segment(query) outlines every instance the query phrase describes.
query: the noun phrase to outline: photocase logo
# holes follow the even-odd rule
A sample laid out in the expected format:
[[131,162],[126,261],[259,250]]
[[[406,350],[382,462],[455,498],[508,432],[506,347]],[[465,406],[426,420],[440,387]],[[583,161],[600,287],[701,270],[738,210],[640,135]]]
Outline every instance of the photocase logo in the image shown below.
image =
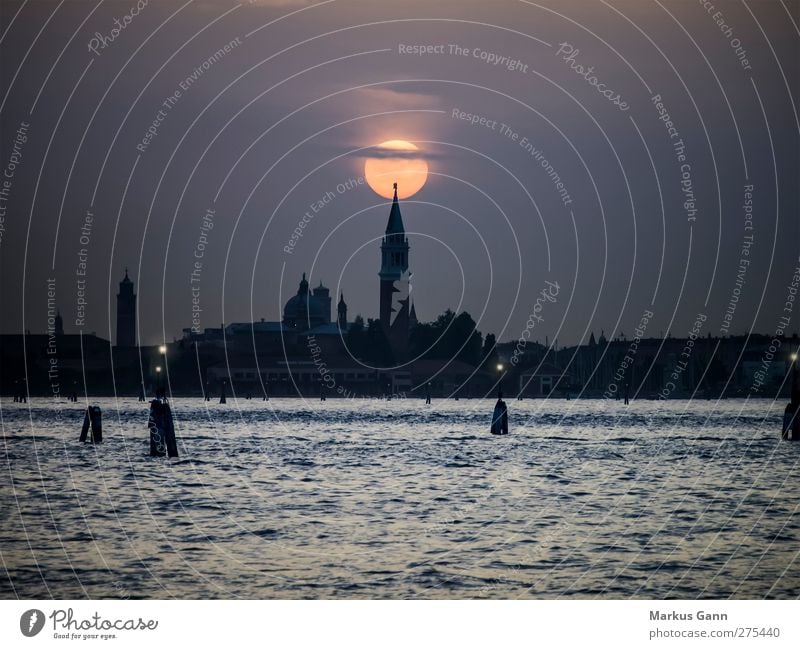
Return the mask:
[[45,616],[43,612],[37,609],[30,609],[22,614],[20,621],[20,629],[23,635],[27,637],[32,637],[37,635],[43,628],[45,621]]

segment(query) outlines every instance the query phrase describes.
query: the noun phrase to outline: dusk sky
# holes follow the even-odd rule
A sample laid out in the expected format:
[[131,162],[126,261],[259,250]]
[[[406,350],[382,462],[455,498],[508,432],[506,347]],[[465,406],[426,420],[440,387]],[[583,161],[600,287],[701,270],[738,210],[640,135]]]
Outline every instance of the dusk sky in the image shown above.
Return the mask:
[[[720,335],[728,311],[730,333],[775,332],[800,255],[800,183],[798,3],[667,0],[528,1],[192,1],[107,1],[1,1],[2,77],[0,164],[5,175],[0,246],[2,333],[46,330],[48,279],[53,279],[66,330],[115,339],[115,294],[127,266],[139,298],[139,340],[144,345],[172,339],[192,324],[192,301],[201,308],[201,326],[276,319],[305,271],[311,284],[344,291],[350,316],[378,317],[379,247],[391,203],[363,182],[365,159],[387,155],[374,146],[389,139],[410,141],[429,167],[426,183],[400,206],[409,239],[414,301],[420,321],[432,320],[447,308],[472,313],[481,331],[509,341],[518,338],[547,282],[560,286],[557,297],[543,306],[532,338],[574,344],[600,334],[630,336],[646,310],[654,312],[647,334],[683,337],[700,314],[708,316],[702,334]],[[306,213],[312,214],[292,246],[293,232]],[[796,313],[786,333],[799,330]]]

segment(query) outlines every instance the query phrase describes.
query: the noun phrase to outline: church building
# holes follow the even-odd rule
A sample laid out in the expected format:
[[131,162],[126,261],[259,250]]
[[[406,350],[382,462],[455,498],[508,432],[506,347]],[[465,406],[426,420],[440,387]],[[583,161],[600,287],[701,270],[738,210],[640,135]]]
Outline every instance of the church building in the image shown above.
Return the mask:
[[405,232],[397,194],[397,183],[394,183],[394,194],[388,222],[381,245],[380,292],[380,321],[393,352],[396,362],[402,362],[408,359],[410,327],[416,322],[416,315],[411,302],[411,273],[409,269],[409,244]]

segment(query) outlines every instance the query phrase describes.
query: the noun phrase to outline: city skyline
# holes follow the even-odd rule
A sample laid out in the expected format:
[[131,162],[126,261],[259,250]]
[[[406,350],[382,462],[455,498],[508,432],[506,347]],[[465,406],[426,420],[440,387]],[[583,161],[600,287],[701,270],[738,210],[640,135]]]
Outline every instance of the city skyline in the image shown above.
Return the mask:
[[[790,9],[774,3],[749,9],[730,2],[720,8],[727,30],[700,7],[647,5],[631,2],[580,10],[600,31],[588,32],[553,5],[533,14],[526,3],[504,3],[498,12],[474,2],[467,17],[445,18],[451,3],[390,6],[356,1],[315,6],[277,3],[148,4],[110,41],[107,36],[123,4],[103,4],[87,16],[74,4],[35,3],[19,14],[7,36],[2,140],[3,166],[12,176],[3,194],[2,289],[4,303],[0,332],[42,331],[48,319],[44,292],[50,279],[68,331],[94,332],[113,341],[115,285],[127,266],[137,287],[141,342],[154,344],[179,334],[198,299],[202,328],[237,321],[277,320],[300,275],[348,291],[350,313],[373,314],[375,249],[390,202],[371,187],[364,164],[388,156],[381,144],[401,140],[417,148],[390,154],[424,161],[427,176],[418,192],[403,200],[406,235],[414,249],[418,318],[430,322],[445,308],[472,313],[480,330],[506,342],[520,337],[547,282],[559,283],[559,298],[547,304],[535,335],[567,345],[587,341],[591,332],[624,333],[651,310],[653,331],[675,334],[690,329],[697,313],[704,312],[711,335],[775,330],[798,260],[797,113],[787,81],[798,77],[790,30],[776,29]],[[47,75],[58,55],[39,47],[24,55],[52,10],[57,12],[44,31],[71,37],[57,75]],[[671,37],[684,44],[663,57],[663,42]],[[626,34],[611,51],[602,44],[617,32]],[[1,20],[11,21],[20,3],[9,2]],[[700,39],[706,61],[694,64]],[[766,43],[757,26],[774,29]],[[356,43],[335,36],[359,33]],[[279,33],[258,26],[281,24]]]
[[[789,603],[800,596],[800,519],[794,493],[800,462],[800,0],[0,0],[0,406],[5,480],[0,492],[1,637],[133,643],[216,646],[247,636],[297,646],[481,647],[498,643],[640,647],[653,640],[759,638],[787,647],[800,624]],[[414,623],[398,630],[391,600],[430,600]],[[446,615],[450,600],[515,600],[514,608],[471,604],[479,616]],[[300,601],[352,599],[352,613],[310,609]],[[386,602],[385,615],[371,615],[367,600]]]

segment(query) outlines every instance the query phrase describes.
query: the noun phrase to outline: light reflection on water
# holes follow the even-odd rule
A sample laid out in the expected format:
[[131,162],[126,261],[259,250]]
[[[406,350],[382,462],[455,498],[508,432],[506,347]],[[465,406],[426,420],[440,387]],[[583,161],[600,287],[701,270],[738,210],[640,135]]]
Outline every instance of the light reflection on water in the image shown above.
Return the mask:
[[174,399],[180,459],[148,458],[147,407],[132,400],[98,399],[104,414],[104,443],[96,447],[78,442],[83,406],[34,400],[29,404],[3,403],[2,521],[0,527],[2,597],[43,598],[274,598],[369,597],[373,598],[672,597],[796,598],[800,596],[798,489],[800,445],[778,440],[783,404],[761,401],[637,401],[625,408],[620,402],[544,400],[509,402],[511,436],[488,435],[492,403],[484,401],[370,401],[230,400],[227,406],[195,399]]

